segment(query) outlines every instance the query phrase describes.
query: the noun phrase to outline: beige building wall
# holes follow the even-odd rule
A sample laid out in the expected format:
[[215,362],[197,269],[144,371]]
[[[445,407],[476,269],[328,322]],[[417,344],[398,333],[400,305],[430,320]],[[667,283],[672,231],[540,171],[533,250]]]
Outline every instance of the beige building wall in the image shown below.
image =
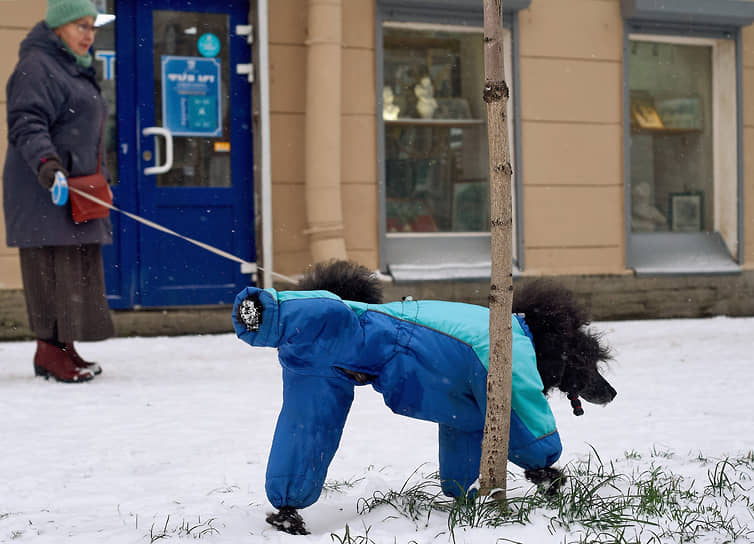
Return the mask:
[[[311,262],[308,237],[303,233],[306,228],[304,149],[304,92],[306,79],[307,0],[277,0],[269,4],[269,22],[271,165],[274,262],[275,271],[285,274],[295,274],[304,270]],[[341,177],[345,240],[349,257],[371,268],[378,267],[378,231],[375,52],[374,0],[343,0],[343,25],[341,125]]]
[[[527,274],[628,274],[625,268],[622,89],[622,20],[619,0],[535,0],[520,16],[522,143],[524,186],[524,256]],[[297,274],[310,263],[304,196],[304,96],[306,77],[307,0],[278,0],[269,3],[273,236],[275,270],[285,274]],[[346,243],[349,257],[377,269],[379,252],[375,72],[374,0],[343,0],[343,62],[341,124],[343,142],[341,155],[342,195]],[[744,268],[754,270],[754,100],[754,47],[754,26],[743,30],[744,178]],[[46,0],[0,1],[0,42],[7,53],[0,61],[0,81],[5,82],[16,62],[18,45],[26,33],[44,15]],[[21,288],[17,250],[4,245],[4,222],[0,216],[0,289]],[[0,93],[0,161],[4,161],[7,136],[4,93]]]
[[519,14],[520,34],[521,91],[524,221],[524,244],[525,274],[619,274],[625,272],[624,195],[622,139],[622,20],[619,0],[534,0],[530,7]]
[[306,63],[306,51],[305,46],[307,17],[306,2],[302,0],[280,0],[269,3],[270,134],[271,153],[272,215],[274,265],[276,272],[287,273],[300,270],[309,259],[308,239],[302,232],[306,229],[304,149],[304,118]]
[[[0,48],[6,52],[0,59],[0,80],[2,87],[0,94],[0,169],[4,163],[7,146],[7,133],[5,83],[15,67],[19,45],[22,40],[35,23],[44,18],[46,7],[46,0],[12,0],[0,3]],[[8,248],[5,244],[5,227],[4,214],[2,206],[2,195],[0,192],[0,289],[18,289],[22,287],[17,248]]]
[[375,39],[375,15],[374,0],[343,0],[343,35],[344,45],[342,71],[342,132],[343,144],[341,154],[342,196],[346,245],[349,257],[371,269],[377,269],[379,265],[378,201],[376,79]]

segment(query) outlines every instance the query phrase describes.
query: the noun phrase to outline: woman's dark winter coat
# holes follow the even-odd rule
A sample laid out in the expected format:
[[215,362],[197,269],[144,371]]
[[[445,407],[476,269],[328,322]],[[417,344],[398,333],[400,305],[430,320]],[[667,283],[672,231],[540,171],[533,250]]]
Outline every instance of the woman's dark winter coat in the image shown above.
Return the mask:
[[[103,121],[106,115],[106,105],[96,81],[94,67],[85,68],[77,64],[73,55],[66,50],[62,41],[45,22],[39,22],[21,43],[18,63],[7,84],[8,147],[3,177],[3,190],[6,226],[7,245],[13,247],[31,247],[110,243],[112,239],[110,218],[93,220],[78,225],[73,222],[69,205],[56,206],[52,203],[50,193],[37,182],[37,172],[42,159],[58,155],[71,177],[96,173]],[[108,176],[103,164],[103,172]]]

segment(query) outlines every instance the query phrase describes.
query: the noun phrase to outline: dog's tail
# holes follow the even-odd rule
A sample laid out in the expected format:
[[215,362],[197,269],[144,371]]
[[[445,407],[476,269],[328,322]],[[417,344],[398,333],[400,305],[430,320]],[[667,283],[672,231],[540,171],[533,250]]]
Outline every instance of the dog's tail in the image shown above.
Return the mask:
[[309,268],[297,285],[297,290],[327,290],[346,300],[375,304],[381,303],[383,299],[383,288],[382,283],[375,273],[363,266],[350,261],[340,260],[330,260],[330,261],[318,263]]

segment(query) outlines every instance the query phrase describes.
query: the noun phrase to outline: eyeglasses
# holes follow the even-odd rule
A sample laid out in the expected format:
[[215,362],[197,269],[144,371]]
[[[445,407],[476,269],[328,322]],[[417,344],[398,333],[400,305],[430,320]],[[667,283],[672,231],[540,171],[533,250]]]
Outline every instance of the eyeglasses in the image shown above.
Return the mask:
[[98,28],[92,25],[81,23],[76,23],[75,26],[79,33],[83,34],[87,34],[91,32],[92,34],[96,34]]

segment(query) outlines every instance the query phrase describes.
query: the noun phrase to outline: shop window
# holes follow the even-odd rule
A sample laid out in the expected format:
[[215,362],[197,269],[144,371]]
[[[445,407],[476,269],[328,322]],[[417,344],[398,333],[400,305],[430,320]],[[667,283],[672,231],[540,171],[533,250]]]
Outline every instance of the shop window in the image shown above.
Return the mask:
[[[438,269],[447,266],[451,276],[488,277],[490,272],[489,185],[486,106],[482,99],[484,81],[483,28],[396,22],[385,22],[382,27],[382,106],[384,170],[384,245],[390,271],[397,277],[407,273],[422,279],[437,278]],[[506,80],[511,81],[511,32],[505,28]],[[509,137],[513,142],[512,103],[509,99]]]
[[736,69],[734,40],[690,37],[632,34],[628,37],[627,58],[628,79],[629,171],[629,247],[628,264],[640,273],[727,272],[737,270],[735,259],[738,253],[738,191]]
[[489,210],[487,177],[488,159],[486,143],[486,109],[481,97],[484,80],[482,56],[483,45],[481,32],[454,32],[386,27],[383,34],[384,55],[383,118],[385,125],[386,205],[387,232],[433,232],[488,231]]
[[713,225],[714,180],[713,165],[712,104],[712,46],[632,40],[630,45],[631,163],[632,207],[631,228],[633,232],[665,231],[684,232],[708,232]]

